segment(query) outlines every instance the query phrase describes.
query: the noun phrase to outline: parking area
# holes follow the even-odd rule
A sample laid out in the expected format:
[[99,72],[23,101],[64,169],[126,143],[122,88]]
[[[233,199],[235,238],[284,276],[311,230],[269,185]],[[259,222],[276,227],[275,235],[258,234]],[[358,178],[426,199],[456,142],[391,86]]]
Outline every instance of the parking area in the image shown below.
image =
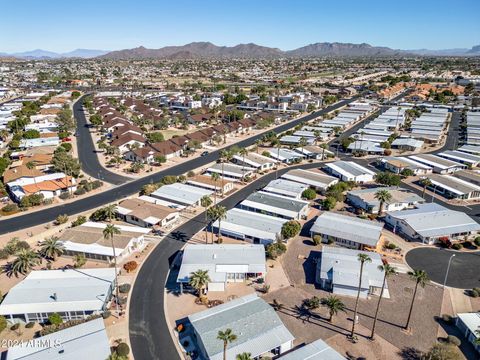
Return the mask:
[[446,283],[446,286],[464,289],[469,289],[480,286],[480,273],[478,270],[480,267],[480,252],[462,252],[430,247],[423,247],[410,250],[406,255],[405,259],[409,266],[414,269],[421,269],[425,270],[432,281],[440,284],[444,283],[449,261],[452,255],[456,255],[452,259]]

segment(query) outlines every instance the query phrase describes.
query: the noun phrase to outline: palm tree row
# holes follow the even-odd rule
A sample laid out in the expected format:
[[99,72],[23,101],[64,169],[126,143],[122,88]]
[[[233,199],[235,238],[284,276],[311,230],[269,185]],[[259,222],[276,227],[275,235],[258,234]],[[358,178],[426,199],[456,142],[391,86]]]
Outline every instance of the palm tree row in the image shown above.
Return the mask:
[[[226,218],[227,210],[224,206],[218,205],[214,205],[207,209],[206,213],[207,219],[210,219],[210,223],[214,224],[213,223],[213,222],[218,221],[218,238],[220,241],[221,237],[221,221],[225,219]],[[213,225],[212,228],[212,244],[214,241],[214,236]]]

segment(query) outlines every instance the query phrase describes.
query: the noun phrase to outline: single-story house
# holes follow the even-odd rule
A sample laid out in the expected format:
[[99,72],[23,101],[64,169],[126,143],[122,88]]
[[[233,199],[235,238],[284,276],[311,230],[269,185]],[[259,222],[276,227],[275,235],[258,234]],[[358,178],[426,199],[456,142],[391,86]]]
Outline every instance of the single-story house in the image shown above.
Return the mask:
[[292,135],[285,135],[280,138],[280,142],[281,144],[292,145],[300,145],[302,138],[305,141],[306,145],[312,145],[315,143],[315,139],[313,137],[309,137]]
[[326,189],[335,184],[338,183],[338,179],[320,172],[300,169],[293,169],[282,175],[281,178],[284,179],[297,182],[308,186],[320,192],[324,192]]
[[363,183],[370,182],[374,180],[375,172],[372,171],[352,161],[344,161],[340,160],[335,162],[327,163],[325,166],[326,170],[334,176],[338,177],[341,181],[352,181],[358,183]]
[[[226,218],[221,221],[221,234],[232,238],[247,241],[256,244],[268,244],[276,241],[281,238],[281,231],[283,224],[288,220],[277,217],[262,214],[244,210],[242,209],[234,208],[227,211]],[[212,225],[213,231],[218,232],[219,226],[219,221],[217,220]]]
[[409,151],[415,151],[421,149],[424,143],[422,140],[411,138],[397,138],[391,143],[392,148]]
[[423,198],[414,193],[409,190],[396,187],[378,187],[374,188],[370,188],[348,191],[347,194],[347,201],[355,207],[363,210],[369,213],[376,213],[379,211],[380,201],[375,198],[376,193],[379,191],[385,190],[389,192],[392,198],[384,203],[383,210],[386,211],[392,211],[412,208],[418,204],[425,201]]
[[301,199],[302,195],[305,190],[309,188],[309,186],[301,183],[280,178],[275,180],[271,181],[261,190],[268,193],[276,194],[296,199]]
[[223,181],[221,178],[216,181],[213,180],[211,176],[205,175],[199,175],[201,174],[188,178],[187,179],[186,184],[197,187],[209,190],[213,192],[222,193],[226,194],[234,190],[234,183],[224,179]]
[[244,200],[238,204],[238,208],[267,215],[273,216],[289,220],[294,219],[299,220],[306,219],[309,209],[309,201],[294,199],[275,194],[259,191],[251,194]]
[[64,359],[79,360],[83,359],[96,360],[105,360],[111,355],[109,339],[106,331],[104,322],[102,318],[97,318],[80,324],[66,328],[44,336],[28,341],[28,346],[25,346],[27,342],[13,346],[8,348],[6,355],[5,360],[57,360]]
[[36,194],[42,194],[45,199],[51,199],[63,193],[68,192],[73,193],[77,188],[76,179],[70,176],[67,176],[62,173],[55,173],[51,174],[47,174],[31,178],[24,177],[8,183],[7,185],[10,193],[15,201],[20,202],[24,196]]
[[398,233],[407,238],[407,240],[420,241],[426,244],[433,244],[438,241],[462,239],[466,236],[477,233],[480,229],[480,225],[465,213],[460,211],[450,210],[436,203],[430,203],[426,204],[420,204],[414,209],[388,212],[385,218],[385,222],[392,228],[394,233]]
[[468,167],[461,163],[449,160],[436,155],[428,154],[416,154],[408,157],[413,160],[427,165],[433,168],[433,171],[437,173],[444,174],[452,173],[456,171],[465,169]]
[[362,250],[366,248],[375,249],[382,236],[383,223],[361,219],[356,217],[344,215],[332,212],[325,212],[318,216],[310,230],[311,236],[320,235],[322,238],[322,242],[329,243],[334,242],[338,245],[350,248]]
[[[60,234],[59,240],[63,245],[65,249],[63,256],[74,256],[78,254],[84,255],[87,259],[91,259],[112,262],[114,256],[111,241],[104,238],[103,231],[108,224],[89,221],[79,226],[69,228]],[[121,259],[136,251],[141,250],[145,245],[145,235],[149,233],[151,229],[136,226],[116,225],[121,234],[115,234],[113,240],[115,251],[115,258]]]
[[413,171],[414,175],[426,175],[432,173],[433,169],[429,166],[413,160],[409,158],[405,157],[385,157],[381,159],[382,166],[383,164],[384,169],[392,172],[398,174],[407,169]]
[[179,211],[173,208],[157,204],[155,204],[139,199],[128,199],[121,202],[116,208],[117,215],[125,222],[147,228],[158,227],[162,227],[171,224],[179,218]]
[[289,164],[297,161],[301,161],[305,156],[300,154],[296,151],[284,148],[269,148],[265,150],[269,155],[272,158],[278,161]]
[[428,178],[432,184],[426,187],[431,190],[435,193],[439,193],[450,199],[458,199],[467,200],[476,199],[480,198],[480,186],[452,175],[430,174]]
[[82,319],[95,314],[102,314],[106,309],[115,285],[115,268],[99,268],[97,269],[83,269],[79,271],[75,269],[59,270],[42,270],[30,272],[27,277],[10,289],[0,305],[0,312],[10,323],[46,322],[51,314],[58,313],[64,321]]
[[179,283],[182,291],[185,285],[188,285],[191,274],[198,270],[207,270],[210,280],[207,286],[207,291],[224,291],[228,283],[243,282],[248,278],[254,278],[264,277],[266,273],[266,268],[265,249],[263,245],[245,244],[189,244],[183,249],[182,261],[177,278],[177,283]]
[[203,358],[213,360],[221,360],[223,356],[223,342],[217,339],[218,332],[229,328],[238,337],[226,348],[226,360],[234,360],[237,354],[247,352],[253,359],[267,353],[280,354],[292,349],[294,337],[285,326],[276,312],[266,301],[254,294],[248,295],[188,316],[189,321],[193,328],[194,338],[199,352]]
[[346,358],[344,357],[331,347],[327,343],[321,339],[302,346],[291,351],[279,357],[279,359],[284,360],[346,360]]
[[265,156],[251,152],[244,156],[240,155],[234,155],[232,161],[237,164],[242,165],[249,167],[254,168],[258,171],[266,171],[274,168],[277,161],[269,157]]
[[454,150],[448,150],[440,153],[438,153],[438,156],[457,162],[464,164],[470,167],[478,167],[478,166],[480,162],[480,156],[463,152],[462,151]]
[[250,167],[246,166],[229,163],[215,163],[206,170],[207,174],[217,173],[225,179],[235,182],[241,181],[242,179],[249,178],[253,178],[254,176],[255,168]]
[[480,345],[478,342],[480,335],[478,332],[480,329],[480,312],[474,312],[470,313],[458,313],[456,319],[456,325],[465,337],[473,346],[478,353],[480,353]]
[[185,184],[179,183],[174,183],[172,184],[164,185],[149,195],[152,197],[174,203],[184,206],[195,206],[200,205],[200,201],[203,196],[210,196],[213,192],[209,190]]
[[314,145],[306,145],[308,146],[294,148],[294,150],[305,157],[309,159],[314,159],[321,160],[328,157],[333,157],[334,153],[331,151],[327,149],[323,149],[322,147]]
[[[360,262],[358,259],[358,254],[366,254],[371,258],[372,262],[365,262],[362,277],[360,295],[362,298],[366,298],[370,295],[380,295],[384,276],[382,271],[377,268],[383,264],[381,256],[377,253],[373,252],[367,252],[351,249],[328,246],[323,246],[320,260],[317,264],[316,275],[316,281],[324,290],[329,291],[339,295],[356,296],[357,294],[360,274]],[[386,282],[383,297],[389,298],[388,284]]]

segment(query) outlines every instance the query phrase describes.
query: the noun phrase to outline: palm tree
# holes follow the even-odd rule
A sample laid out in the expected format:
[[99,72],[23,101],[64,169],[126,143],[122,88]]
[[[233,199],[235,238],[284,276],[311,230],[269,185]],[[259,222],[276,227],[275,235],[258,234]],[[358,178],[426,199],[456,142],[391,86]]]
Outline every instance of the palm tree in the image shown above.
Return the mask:
[[111,243],[114,264],[115,274],[115,278],[116,298],[116,302],[115,300],[117,311],[118,309],[119,296],[118,291],[118,280],[117,267],[116,250],[114,244],[114,235],[122,234],[121,233],[121,231],[117,227],[112,224],[107,224],[105,228],[103,230],[103,236],[106,240],[110,239]]
[[320,138],[321,134],[319,130],[315,130],[314,133],[315,141],[315,145],[317,145]]
[[86,258],[84,254],[80,253],[74,256],[74,267],[77,268],[81,268],[86,262]]
[[[217,203],[217,183],[220,177],[218,173],[215,172],[211,174],[211,177],[214,182],[215,189],[214,194],[214,205],[218,204]],[[223,188],[223,180],[222,182],[222,190]]]
[[237,354],[236,356],[236,360],[253,360],[251,356],[251,353],[249,353],[243,352],[245,353]]
[[319,146],[322,148],[322,152],[321,159],[324,160],[325,158],[325,151],[328,146],[328,145],[324,143]]
[[384,264],[386,265],[380,265],[379,264],[378,269],[384,273],[383,281],[381,290],[376,309],[373,323],[372,330],[370,338],[374,340],[375,329],[379,310],[384,291],[386,282],[386,279],[391,276],[397,274],[396,270],[397,269],[388,264]]
[[302,155],[306,155],[304,153],[304,147],[309,144],[308,143],[306,138],[302,136],[299,141],[299,146],[301,147],[302,151]]
[[212,201],[210,197],[207,194],[200,199],[200,202],[201,206],[205,208],[205,237],[206,245],[208,242],[208,208],[212,205]]
[[388,190],[384,189],[377,191],[374,196],[379,202],[379,206],[378,215],[379,217],[383,212],[384,204],[392,199],[392,195],[391,194]]
[[432,185],[432,183],[430,179],[429,178],[425,178],[420,181],[420,182],[423,187],[422,198],[425,199],[425,196],[426,188]]
[[359,282],[357,290],[357,294],[354,311],[352,328],[350,336],[353,337],[355,333],[355,329],[357,313],[360,294],[361,290],[363,272],[364,264],[367,262],[371,262],[372,260],[367,254],[361,253],[357,255],[358,262],[359,260],[360,262],[360,267]]
[[230,343],[236,340],[237,336],[232,332],[232,330],[228,328],[224,331],[219,331],[218,334],[217,339],[223,341],[223,360],[226,360],[226,355],[228,343]]
[[30,170],[34,169],[35,167],[36,166],[34,161],[31,161],[27,162],[25,166]]
[[280,156],[280,152],[281,144],[279,140],[277,143],[277,160],[276,158],[277,164],[276,168],[275,179],[279,178],[278,177],[278,168],[281,163]]
[[[245,148],[241,148],[239,152],[239,156],[240,155],[243,157],[242,162],[242,173],[244,173],[245,163],[245,158],[247,154],[248,156],[248,150]],[[242,179],[243,181],[243,176]]]
[[112,219],[115,217],[116,213],[116,206],[115,204],[111,204],[109,205],[108,205],[103,208],[105,215],[109,222],[112,222]]
[[409,329],[410,321],[416,295],[419,284],[423,289],[429,280],[427,273],[423,270],[415,270],[412,272],[407,273],[410,277],[412,281],[415,281],[415,287],[411,303],[408,317],[407,322],[404,328],[407,330]]
[[[222,184],[224,181],[224,163],[230,161],[232,158],[232,156],[231,152],[226,150],[222,150],[220,153],[221,168],[222,174]],[[222,196],[224,196],[224,189],[222,185]]]
[[259,149],[260,147],[263,143],[264,142],[260,139],[256,139],[258,140],[255,140],[256,153],[258,154],[259,153]]
[[40,243],[40,254],[44,257],[48,259],[53,259],[51,260],[56,261],[56,258],[62,255],[63,254],[65,249],[62,243],[62,242],[59,241],[58,237],[53,236],[46,239]]
[[216,205],[216,217],[218,221],[218,240],[222,239],[221,238],[221,221],[225,219],[226,219],[227,209],[223,206]]
[[10,265],[10,269],[11,273],[18,277],[18,274],[24,275],[32,270],[33,267],[37,265],[41,262],[40,256],[37,253],[30,249],[21,249],[16,253],[16,257]]
[[202,297],[202,291],[207,285],[211,280],[208,274],[208,270],[202,270],[200,269],[196,271],[191,273],[191,275],[189,279],[189,285],[196,289],[198,292],[199,299],[200,298]]
[[329,317],[328,321],[331,322],[333,321],[333,316],[338,314],[339,310],[340,311],[346,312],[346,308],[345,304],[337,297],[332,295],[321,299],[321,304],[326,307],[328,308],[329,313]]

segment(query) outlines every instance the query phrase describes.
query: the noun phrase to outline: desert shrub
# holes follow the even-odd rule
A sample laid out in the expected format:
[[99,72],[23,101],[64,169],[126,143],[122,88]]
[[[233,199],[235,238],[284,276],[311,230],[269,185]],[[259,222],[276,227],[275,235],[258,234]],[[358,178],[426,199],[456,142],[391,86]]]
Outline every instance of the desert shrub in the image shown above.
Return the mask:
[[307,200],[311,200],[315,199],[316,195],[316,194],[315,190],[309,188],[305,190],[304,190],[301,196]]
[[460,243],[456,243],[452,245],[452,249],[457,250],[459,250],[463,247],[462,246]]
[[479,236],[475,238],[474,242],[476,246],[480,246],[480,236]]
[[322,209],[327,211],[332,210],[335,206],[337,201],[334,197],[330,196],[329,196],[324,200],[322,202]]
[[299,234],[301,229],[301,225],[298,221],[292,220],[291,220],[282,225],[281,233],[284,239],[289,239]]
[[133,261],[128,261],[130,262],[125,263],[123,267],[127,272],[130,272],[135,270],[138,266],[137,262]]
[[101,188],[99,187],[103,186],[103,182],[99,180],[96,180],[90,183],[91,185],[93,190],[96,189]]
[[7,250],[3,249],[0,249],[0,259],[3,260],[8,259],[8,258],[10,255]]
[[393,250],[397,248],[397,246],[393,243],[388,243],[386,246],[387,249]]
[[480,296],[480,294],[475,288],[471,290],[470,290],[469,294],[471,295],[469,296],[476,298]]
[[286,245],[279,241],[276,242],[268,245],[267,244],[266,251],[267,257],[271,259],[275,259],[286,251]]
[[313,236],[312,239],[312,240],[315,245],[319,245],[321,243],[322,239],[323,238],[319,235],[317,234]]
[[10,328],[10,330],[14,331],[19,329],[20,327],[20,323],[17,323],[13,324]]
[[195,176],[195,172],[191,170],[187,173],[187,177],[191,177]]
[[84,187],[80,187],[76,189],[74,193],[76,195],[83,195],[87,192],[85,188]]
[[35,322],[28,322],[25,326],[25,328],[33,328],[35,324]]
[[8,204],[2,207],[1,211],[5,214],[11,214],[15,213],[19,211],[19,208],[17,204],[15,204],[11,203],[13,204]]
[[65,191],[66,192],[62,192],[59,196],[60,199],[65,200],[69,199],[71,196],[69,192]]
[[72,144],[70,143],[61,143],[61,145],[59,146],[61,146],[68,152],[70,152],[72,149]]
[[0,315],[0,333],[4,330],[6,329],[7,325],[7,321],[5,317]]
[[51,325],[58,325],[63,323],[63,320],[61,316],[57,313],[52,313],[48,318],[48,323]]
[[131,285],[126,283],[119,286],[119,292],[122,293],[128,293],[130,291],[131,287]]
[[88,221],[87,220],[86,216],[81,215],[77,217],[77,219],[72,222],[72,227],[80,226],[81,225]]
[[55,221],[55,222],[57,225],[66,224],[64,223],[68,222],[69,218],[67,214],[62,214],[58,215]]
[[455,336],[451,335],[448,335],[447,337],[447,341],[448,343],[456,346],[460,346],[461,344],[461,342],[459,338]]
[[118,344],[115,350],[116,353],[120,356],[128,356],[130,352],[130,348],[129,348],[128,344],[121,342],[123,343]]

